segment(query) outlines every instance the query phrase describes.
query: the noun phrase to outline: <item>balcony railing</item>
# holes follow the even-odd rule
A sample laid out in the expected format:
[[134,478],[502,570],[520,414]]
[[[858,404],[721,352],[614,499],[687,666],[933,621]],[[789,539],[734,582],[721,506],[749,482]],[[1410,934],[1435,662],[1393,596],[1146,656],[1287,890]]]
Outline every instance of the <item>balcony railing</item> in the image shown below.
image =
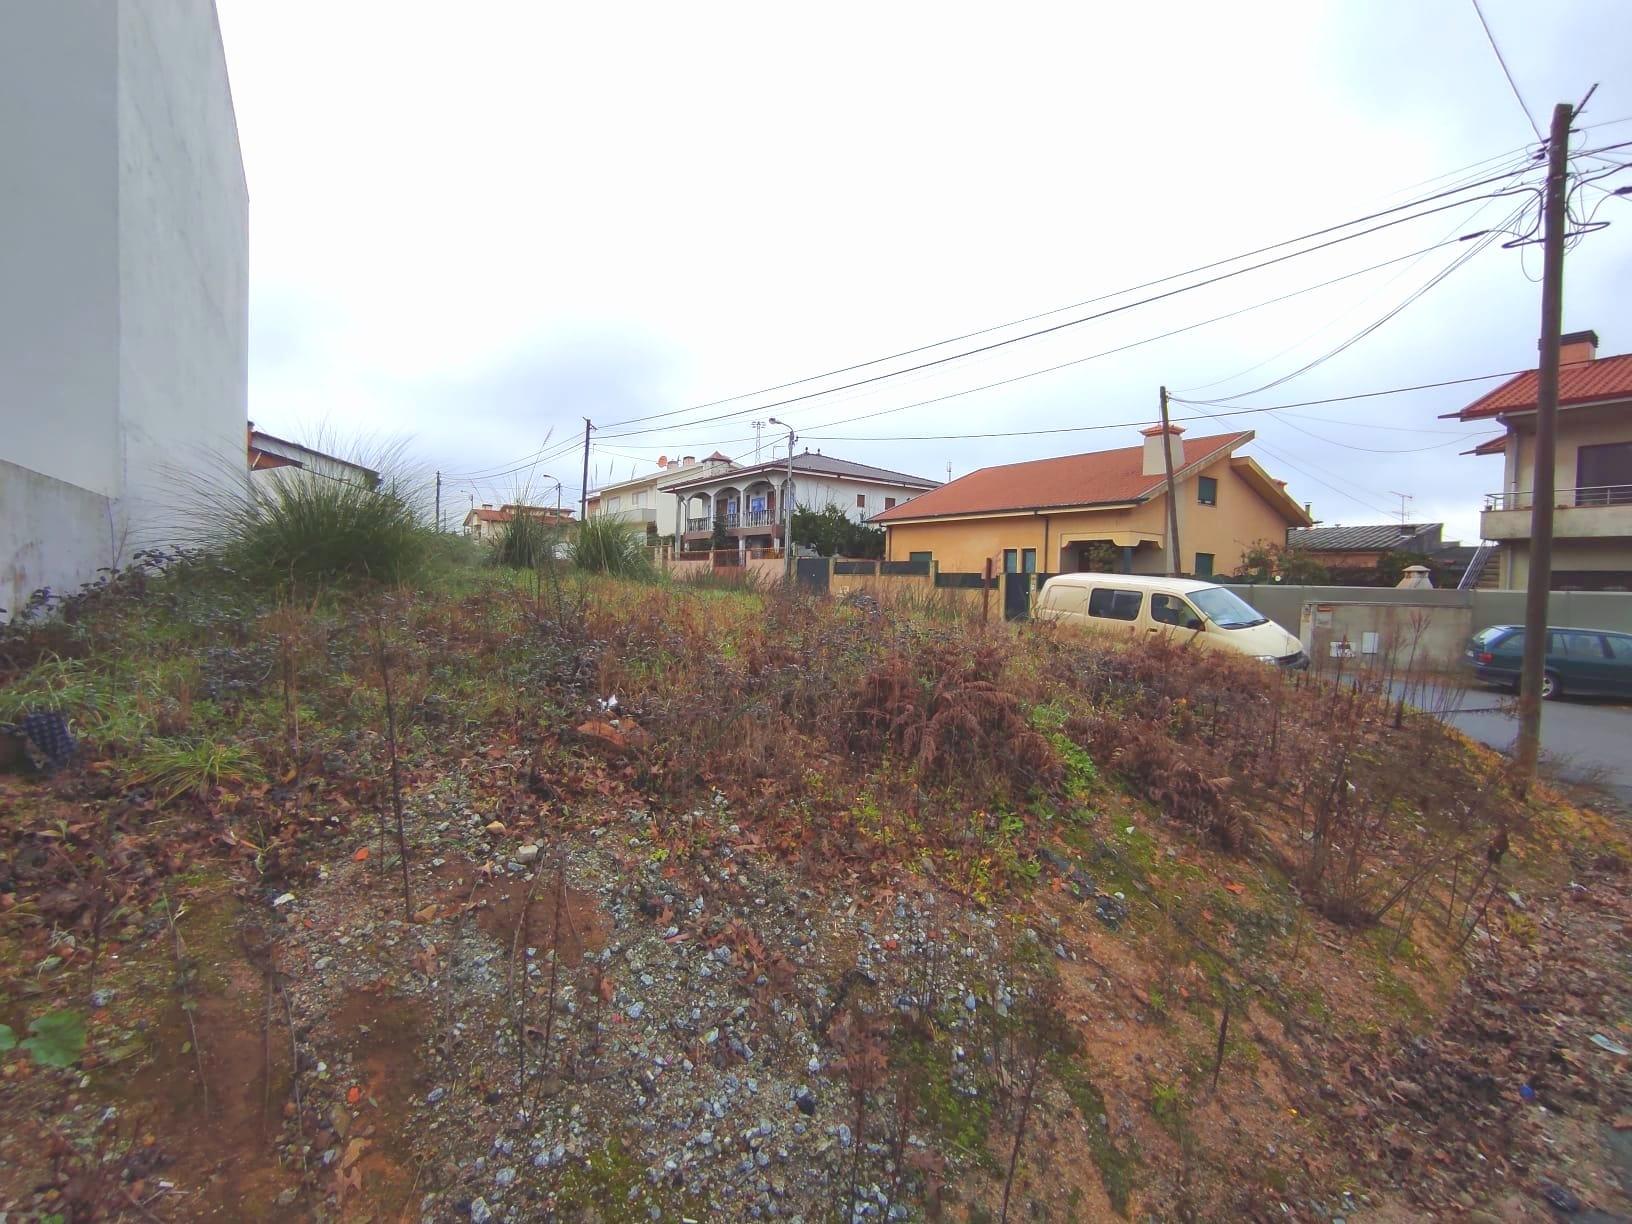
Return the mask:
[[[1554,503],[1556,508],[1586,508],[1620,506],[1632,506],[1632,483],[1555,490]],[[1485,496],[1484,511],[1530,510],[1533,506],[1533,496],[1531,490],[1490,493]]]
[[685,529],[688,532],[704,532],[710,530],[711,520],[706,517],[687,517]]
[[773,526],[781,522],[778,512],[771,510],[751,510],[743,516],[743,526]]

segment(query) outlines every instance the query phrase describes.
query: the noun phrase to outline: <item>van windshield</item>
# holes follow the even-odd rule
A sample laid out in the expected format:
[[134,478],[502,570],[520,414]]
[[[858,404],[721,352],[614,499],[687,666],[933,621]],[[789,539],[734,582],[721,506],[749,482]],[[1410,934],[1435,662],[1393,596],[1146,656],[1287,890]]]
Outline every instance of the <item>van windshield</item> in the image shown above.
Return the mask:
[[1234,593],[1222,587],[1212,587],[1195,590],[1188,593],[1188,598],[1207,618],[1221,628],[1228,629],[1249,627],[1267,623],[1268,619]]

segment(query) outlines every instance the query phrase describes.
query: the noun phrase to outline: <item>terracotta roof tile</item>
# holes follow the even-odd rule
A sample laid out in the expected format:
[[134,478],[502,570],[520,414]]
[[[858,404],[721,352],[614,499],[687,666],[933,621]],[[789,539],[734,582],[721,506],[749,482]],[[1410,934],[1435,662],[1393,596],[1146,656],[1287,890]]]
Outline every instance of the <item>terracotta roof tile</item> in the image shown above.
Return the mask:
[[[1078,506],[1137,501],[1159,490],[1166,477],[1143,475],[1143,445],[983,468],[911,499],[871,519],[876,523],[988,512]],[[1252,430],[1184,440],[1184,466],[1223,455],[1252,439]]]
[[[1632,354],[1622,354],[1563,366],[1560,371],[1559,404],[1568,405],[1632,397]],[[1526,371],[1495,388],[1455,414],[1464,421],[1485,418],[1504,413],[1535,409],[1537,398],[1538,376],[1537,371]]]

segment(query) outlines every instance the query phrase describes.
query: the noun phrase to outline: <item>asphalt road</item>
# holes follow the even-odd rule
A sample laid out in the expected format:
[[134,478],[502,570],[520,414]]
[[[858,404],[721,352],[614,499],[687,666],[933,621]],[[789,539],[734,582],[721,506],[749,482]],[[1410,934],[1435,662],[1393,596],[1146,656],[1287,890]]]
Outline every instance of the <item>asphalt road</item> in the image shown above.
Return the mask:
[[[1542,739],[1543,763],[1547,771],[1569,781],[1596,785],[1613,795],[1623,808],[1632,814],[1632,703],[1614,699],[1566,696],[1543,704]],[[1512,694],[1477,686],[1466,690],[1459,708],[1446,721],[1470,737],[1501,750],[1511,749],[1517,733],[1517,717]]]

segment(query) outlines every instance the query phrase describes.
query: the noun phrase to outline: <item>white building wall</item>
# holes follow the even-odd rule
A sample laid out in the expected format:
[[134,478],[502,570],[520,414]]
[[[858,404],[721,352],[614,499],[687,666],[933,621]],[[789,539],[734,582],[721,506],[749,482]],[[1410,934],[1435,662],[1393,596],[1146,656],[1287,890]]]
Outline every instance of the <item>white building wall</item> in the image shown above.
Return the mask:
[[[177,479],[210,473],[243,480],[247,366],[247,197],[220,38],[212,0],[109,0],[64,3],[0,0],[0,165],[0,421],[0,606],[17,608],[37,586],[71,591],[102,567],[127,562],[134,547],[175,541],[182,521]],[[54,506],[51,514],[13,512],[25,500]]]
[[[884,511],[886,498],[895,498],[897,506],[922,491],[885,483],[832,479],[801,472],[795,469],[795,503],[802,508],[820,510],[831,504],[841,507],[853,521],[861,522]],[[856,505],[858,495],[865,499],[865,506]]]
[[201,479],[244,479],[247,406],[248,198],[214,0],[119,0],[118,130],[121,166],[118,217],[120,305],[120,409],[125,487],[133,545],[167,542],[187,525],[188,484]]

